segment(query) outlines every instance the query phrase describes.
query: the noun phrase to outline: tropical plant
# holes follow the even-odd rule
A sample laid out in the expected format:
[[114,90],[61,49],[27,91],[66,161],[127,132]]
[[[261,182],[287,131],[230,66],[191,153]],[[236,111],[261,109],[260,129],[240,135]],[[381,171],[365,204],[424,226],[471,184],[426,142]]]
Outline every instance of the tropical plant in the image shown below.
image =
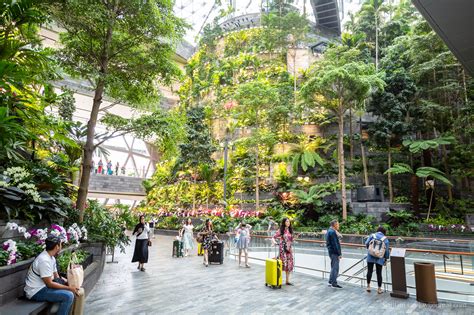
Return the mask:
[[315,206],[320,207],[324,205],[323,198],[332,194],[337,190],[337,185],[331,184],[322,184],[318,185],[315,185],[309,188],[308,193],[303,190],[294,190],[292,191],[297,197],[302,204],[312,205]]
[[262,134],[261,128],[268,125],[267,109],[274,105],[279,103],[279,97],[278,90],[267,80],[260,80],[242,84],[238,86],[235,97],[239,104],[236,108],[237,118],[241,121],[244,126],[254,127],[255,131],[252,140],[255,152],[255,169],[256,167],[255,182],[256,208],[259,209],[259,186],[260,174],[259,170],[260,162],[260,155],[259,157]]
[[395,163],[392,167],[386,170],[384,174],[390,173],[395,174],[405,174],[403,173],[414,174],[420,178],[427,178],[431,177],[438,180],[447,185],[452,185],[449,179],[445,177],[445,174],[437,168],[429,167],[418,167],[415,172],[410,165],[403,163]]
[[[385,76],[386,88],[384,91],[380,91],[374,94],[368,106],[367,111],[375,115],[377,120],[369,127],[369,132],[373,141],[378,147],[387,149],[387,164],[389,169],[392,165],[392,146],[399,144],[401,139],[407,136],[413,129],[411,123],[407,119],[408,112],[416,92],[416,86],[407,72],[403,69],[398,69],[394,71],[388,71]],[[387,173],[389,193],[389,201],[393,202],[394,196],[391,172]]]
[[304,140],[299,144],[293,145],[291,149],[292,157],[292,163],[293,171],[296,175],[300,166],[305,173],[309,168],[313,168],[317,165],[324,166],[325,162],[321,157],[316,151],[319,149],[323,149],[327,152],[328,146],[324,146],[325,140],[321,138],[314,140]]
[[[77,200],[77,205],[81,212],[81,220],[85,207],[93,153],[96,146],[94,142],[95,130],[104,93],[117,101],[113,103],[126,102],[131,106],[155,108],[158,98],[157,82],[168,84],[181,72],[171,59],[174,44],[182,36],[184,25],[183,21],[175,16],[172,9],[173,2],[162,0],[147,1],[134,0],[107,2],[97,0],[91,1],[68,0],[54,3],[48,7],[52,18],[66,31],[59,36],[62,47],[58,52],[58,59],[64,70],[70,74],[82,77],[90,82],[94,93],[86,141],[83,152],[82,171]],[[121,121],[120,126],[128,125]],[[148,130],[143,128],[143,133]]]
[[101,205],[95,200],[88,200],[89,205],[85,213],[84,220],[84,224],[87,228],[89,234],[88,239],[92,241],[104,242],[107,247],[114,248],[119,248],[123,253],[125,250],[125,246],[130,245],[130,239],[125,233],[127,225],[127,222],[119,217],[115,216],[107,209]]
[[[429,178],[433,178],[440,181],[448,186],[452,186],[452,184],[448,178],[446,178],[444,173],[437,168],[429,167],[418,167],[415,172],[408,164],[400,163],[395,163],[392,167],[387,170],[384,174],[390,173],[395,174],[400,174],[407,173],[416,175],[418,178],[422,178],[426,179]],[[432,190],[430,198],[427,218],[429,218],[430,213],[431,209],[434,192],[434,184],[430,187]]]
[[339,129],[338,134],[338,153],[339,179],[341,183],[343,214],[343,219],[347,219],[346,188],[344,146],[343,147],[344,131],[344,116],[346,111],[354,104],[361,104],[363,99],[370,95],[373,91],[383,88],[384,83],[377,75],[373,66],[361,61],[362,56],[359,50],[342,46],[335,46],[326,51],[323,58],[312,66],[312,70],[311,75],[301,88],[301,94],[306,101],[310,104],[324,109],[331,112],[337,117]]

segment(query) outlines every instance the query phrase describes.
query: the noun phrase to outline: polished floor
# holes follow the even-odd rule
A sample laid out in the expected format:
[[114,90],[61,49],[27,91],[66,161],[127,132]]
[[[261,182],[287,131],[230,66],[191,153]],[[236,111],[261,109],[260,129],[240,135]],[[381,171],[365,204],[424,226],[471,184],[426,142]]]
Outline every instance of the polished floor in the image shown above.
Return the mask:
[[171,257],[173,237],[157,236],[150,250],[150,258],[145,272],[138,271],[135,264],[130,263],[133,247],[127,248],[126,253],[117,253],[115,257],[118,263],[107,264],[101,278],[86,300],[85,314],[289,314],[469,314],[474,314],[474,305],[444,303],[434,306],[419,303],[414,299],[402,300],[393,298],[387,293],[378,296],[373,290],[370,295],[359,287],[346,285],[343,289],[327,288],[326,281],[307,275],[296,273],[292,279],[296,286],[284,286],[280,291],[264,287],[264,266],[254,265],[250,269],[239,268],[237,262],[227,256],[223,265],[202,266],[202,257],[195,256],[177,259]]

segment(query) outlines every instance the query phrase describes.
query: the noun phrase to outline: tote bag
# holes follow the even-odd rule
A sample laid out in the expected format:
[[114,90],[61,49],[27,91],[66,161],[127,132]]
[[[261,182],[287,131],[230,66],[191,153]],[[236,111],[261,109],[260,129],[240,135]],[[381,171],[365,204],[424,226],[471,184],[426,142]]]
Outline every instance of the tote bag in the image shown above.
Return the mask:
[[76,257],[75,253],[73,253],[70,260],[67,271],[67,275],[68,285],[74,287],[79,288],[82,286],[84,278],[84,273],[82,265],[75,264],[75,261],[77,261],[77,257]]

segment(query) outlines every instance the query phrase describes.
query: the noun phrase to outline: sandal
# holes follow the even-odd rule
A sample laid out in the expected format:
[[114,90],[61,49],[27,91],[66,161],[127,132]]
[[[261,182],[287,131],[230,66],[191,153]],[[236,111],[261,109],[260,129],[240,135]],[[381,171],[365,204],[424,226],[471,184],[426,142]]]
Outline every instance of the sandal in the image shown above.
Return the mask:
[[294,286],[294,284],[289,282],[286,282],[286,285]]
[[142,267],[140,270],[143,272],[145,272],[146,269]]
[[371,292],[371,288],[369,287],[367,287],[366,290],[369,294]]
[[251,268],[250,265],[246,264],[245,267],[246,268]]
[[382,288],[378,288],[377,292],[378,294],[382,294],[384,292]]

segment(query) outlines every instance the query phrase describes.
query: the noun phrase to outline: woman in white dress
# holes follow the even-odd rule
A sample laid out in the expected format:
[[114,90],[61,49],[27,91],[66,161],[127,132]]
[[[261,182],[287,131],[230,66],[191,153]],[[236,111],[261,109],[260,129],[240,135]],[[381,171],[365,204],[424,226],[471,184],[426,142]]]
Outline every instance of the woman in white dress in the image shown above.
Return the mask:
[[183,236],[182,234],[183,248],[185,253],[185,257],[189,255],[190,250],[194,249],[194,244],[193,229],[194,227],[192,223],[191,218],[188,218],[185,223],[183,227]]

